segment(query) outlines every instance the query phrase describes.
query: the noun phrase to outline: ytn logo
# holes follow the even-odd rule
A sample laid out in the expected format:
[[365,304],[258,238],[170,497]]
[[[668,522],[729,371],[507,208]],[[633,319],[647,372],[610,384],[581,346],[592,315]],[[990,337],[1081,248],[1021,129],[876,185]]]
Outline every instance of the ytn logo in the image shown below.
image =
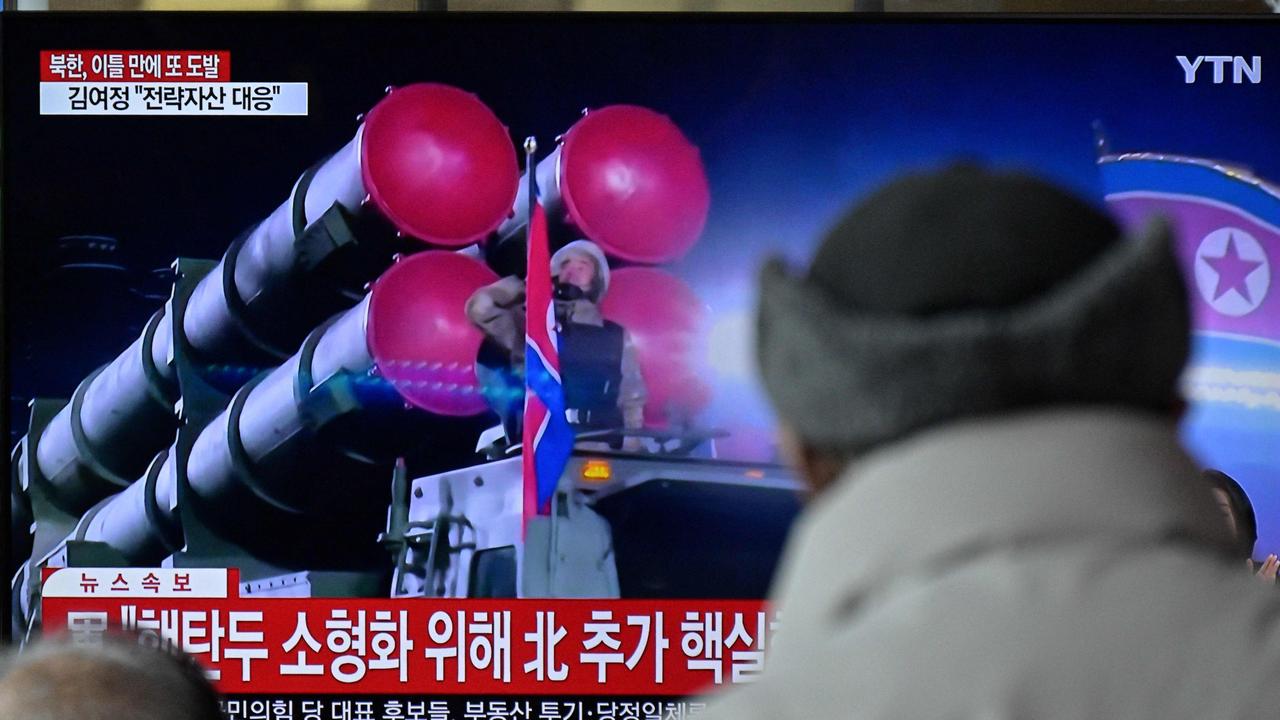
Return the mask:
[[1177,56],[1178,61],[1184,71],[1186,84],[1194,84],[1197,80],[1197,74],[1202,65],[1207,63],[1213,66],[1213,84],[1222,84],[1225,80],[1226,73],[1225,69],[1229,64],[1232,69],[1232,84],[1243,84],[1246,76],[1250,84],[1260,84],[1262,80],[1262,65],[1260,56],[1252,56],[1249,60],[1242,56],[1196,56],[1193,61],[1186,56]]

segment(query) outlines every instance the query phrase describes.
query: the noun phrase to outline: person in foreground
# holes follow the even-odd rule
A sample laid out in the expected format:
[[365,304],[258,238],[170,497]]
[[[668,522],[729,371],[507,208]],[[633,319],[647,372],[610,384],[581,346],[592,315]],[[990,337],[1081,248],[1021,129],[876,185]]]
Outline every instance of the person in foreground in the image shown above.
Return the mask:
[[9,655],[0,666],[0,718],[30,720],[217,720],[223,719],[216,693],[194,661],[170,652],[140,646],[135,637],[105,637],[101,645],[82,645],[63,639],[43,639],[20,653]]
[[762,270],[756,341],[761,375],[781,422],[784,444],[812,494],[792,533],[771,595],[781,623],[758,681],[711,699],[706,718],[1253,718],[1273,716],[1280,705],[1280,598],[1240,572],[1233,537],[1199,471],[1177,442],[1178,380],[1190,346],[1187,301],[1167,227],[1158,223],[1130,238],[1094,207],[1037,178],[962,165],[892,181],[851,210],[827,235],[805,273],[773,260]]

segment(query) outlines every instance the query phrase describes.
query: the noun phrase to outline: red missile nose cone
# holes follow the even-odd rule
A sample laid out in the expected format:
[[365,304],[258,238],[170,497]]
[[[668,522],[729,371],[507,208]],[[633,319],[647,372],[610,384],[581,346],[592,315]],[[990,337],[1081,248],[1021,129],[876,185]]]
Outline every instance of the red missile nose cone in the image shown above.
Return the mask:
[[410,256],[392,266],[373,285],[366,327],[367,343],[379,374],[390,382],[408,403],[433,413],[451,416],[468,416],[483,412],[487,407],[476,380],[474,365],[482,336],[465,315],[465,304],[475,290],[498,279],[495,273],[477,259],[446,251],[427,251]]
[[608,293],[601,306],[604,316],[627,329],[635,346],[648,394],[644,412],[647,425],[667,425],[669,410],[690,416],[704,408],[710,400],[710,389],[700,376],[701,345],[705,340],[706,307],[684,281],[655,268],[631,267],[612,272]]
[[561,150],[561,192],[571,222],[612,255],[632,262],[653,263],[672,261],[687,252],[698,239],[706,222],[709,204],[709,190],[705,171],[698,152],[669,118],[644,107],[617,105],[591,111],[567,132]]
[[514,201],[518,185],[518,168],[514,147],[507,131],[491,110],[472,94],[450,86],[438,84],[417,84],[391,90],[366,116],[361,145],[362,177],[372,201],[402,232],[435,245],[458,248],[484,238],[504,220]]

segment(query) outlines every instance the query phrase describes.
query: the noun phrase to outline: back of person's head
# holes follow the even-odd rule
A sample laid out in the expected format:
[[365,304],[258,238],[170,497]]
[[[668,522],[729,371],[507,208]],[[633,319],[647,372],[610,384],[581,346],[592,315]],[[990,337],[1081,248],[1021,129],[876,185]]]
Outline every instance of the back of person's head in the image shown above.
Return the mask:
[[217,694],[194,662],[176,653],[140,646],[135,637],[106,637],[101,644],[81,645],[62,638],[42,640],[9,657],[0,672],[0,718],[30,720],[219,720],[224,717],[219,708]]
[[845,458],[947,421],[1051,404],[1117,405],[1173,414],[1180,405],[1177,381],[1189,351],[1189,318],[1185,289],[1165,224],[1155,223],[1139,236],[1126,238],[1105,213],[1050,183],[1032,176],[958,164],[940,171],[907,175],[884,186],[850,209],[824,238],[807,272],[794,272],[775,259],[762,270],[756,343],[762,377],[784,427],[805,446]]
[[1219,470],[1207,469],[1202,472],[1203,479],[1215,490],[1221,493],[1221,499],[1227,505],[1224,509],[1228,516],[1237,545],[1235,552],[1239,557],[1248,557],[1252,554],[1258,537],[1256,517],[1251,502],[1243,489],[1234,478]]

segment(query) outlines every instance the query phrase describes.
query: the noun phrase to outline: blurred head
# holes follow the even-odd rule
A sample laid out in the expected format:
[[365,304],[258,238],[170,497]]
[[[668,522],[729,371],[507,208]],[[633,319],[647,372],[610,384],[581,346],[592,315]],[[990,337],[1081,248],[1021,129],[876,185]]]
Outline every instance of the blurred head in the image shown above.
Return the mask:
[[831,482],[850,457],[948,421],[1058,403],[1122,405],[1173,415],[1180,406],[1177,380],[1189,351],[1189,319],[1184,286],[1166,227],[1158,222],[1136,237],[1126,238],[1105,213],[1041,178],[958,164],[941,171],[907,175],[889,183],[849,209],[826,235],[807,270],[793,270],[780,260],[770,261],[762,270],[757,321],[757,348],[761,375],[784,429],[783,444],[816,489]]
[[47,639],[31,645],[20,653],[9,657],[0,672],[0,717],[30,720],[219,720],[223,718],[215,692],[195,662],[176,654],[139,645],[135,637],[106,637],[99,646],[78,645],[66,639]]
[[1256,518],[1251,503],[1243,489],[1232,477],[1220,471],[1210,469],[1204,471],[1202,475],[1212,488],[1214,497],[1227,521],[1236,542],[1236,554],[1242,557],[1251,557],[1257,540]]
[[557,282],[579,288],[592,302],[599,303],[608,287],[609,273],[607,260],[603,252],[596,244],[584,239],[580,239],[566,245],[556,252],[551,258],[551,272]]

